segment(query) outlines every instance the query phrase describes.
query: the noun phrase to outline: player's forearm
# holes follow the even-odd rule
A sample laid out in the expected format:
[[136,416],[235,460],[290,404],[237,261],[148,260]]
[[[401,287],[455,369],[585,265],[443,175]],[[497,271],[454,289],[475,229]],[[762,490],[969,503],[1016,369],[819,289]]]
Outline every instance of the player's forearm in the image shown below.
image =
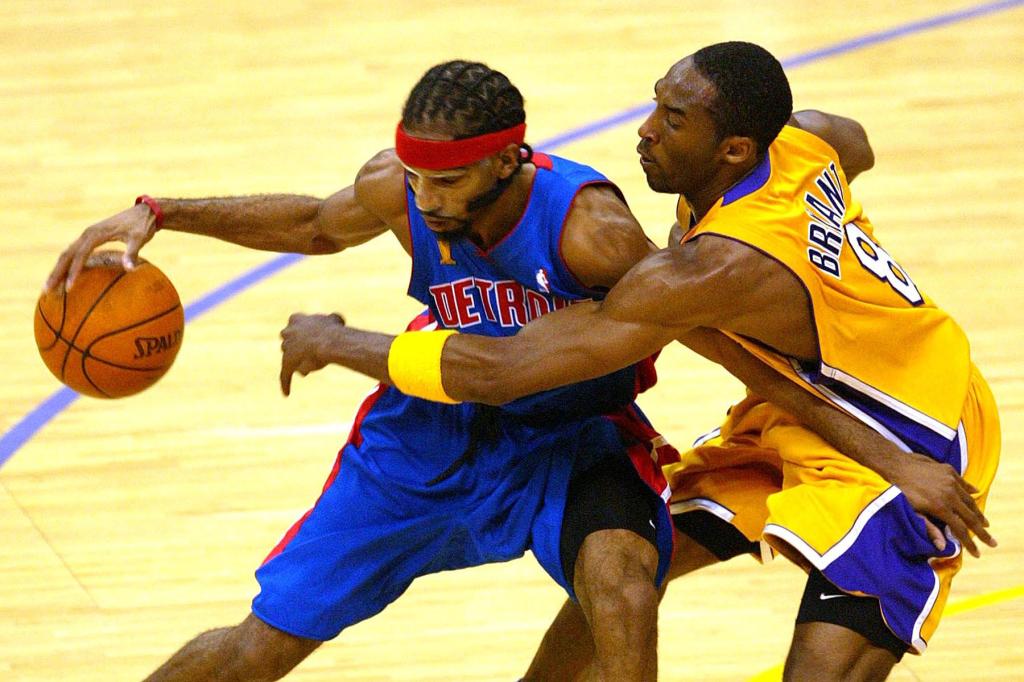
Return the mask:
[[590,301],[577,304],[541,317],[527,325],[516,336],[501,338],[446,332],[414,332],[404,334],[397,344],[394,337],[341,326],[332,329],[319,354],[327,363],[341,365],[396,386],[409,394],[429,399],[473,402],[501,405],[524,396],[605,375],[648,356],[671,340],[676,332],[659,326],[615,319],[615,310],[603,310],[602,304]]
[[660,325],[617,319],[614,305],[588,301],[543,316],[529,323],[515,337],[495,338],[461,335],[449,338],[443,349],[441,367],[444,388],[451,397],[469,401],[500,405],[524,396],[604,376],[648,357],[673,339],[675,332]]
[[[455,401],[479,402],[500,405],[528,393],[513,394],[517,387],[515,382],[505,381],[505,364],[501,360],[502,340],[472,335],[455,335],[443,342],[443,355],[406,358],[405,363],[415,373],[441,372],[444,392]],[[340,325],[323,341],[319,354],[329,364],[336,364],[358,372],[385,383],[396,384],[389,373],[389,359],[396,336],[362,330]],[[433,367],[426,366],[432,362]]]
[[742,382],[754,393],[792,414],[832,446],[855,461],[873,470],[887,480],[894,482],[906,453],[864,424],[836,408],[798,385],[756,358],[737,343],[717,330],[702,328],[692,331],[678,340],[693,350],[721,365]]
[[[516,387],[514,383],[502,380],[506,373],[499,352],[502,341],[474,335],[456,335],[445,341],[441,363],[442,384],[447,395],[458,401],[480,402],[499,405],[526,394],[512,395]],[[329,363],[345,367],[385,383],[394,384],[389,372],[389,356],[395,336],[339,325],[324,342],[320,355]],[[436,357],[434,367],[436,372],[437,364]]]
[[396,336],[362,330],[344,326],[340,326],[333,330],[331,336],[325,340],[321,353],[323,358],[330,364],[339,365],[386,383],[392,383],[388,371],[388,358],[390,347]]
[[877,473],[883,478],[891,482],[897,482],[900,465],[906,453],[869,427],[796,384],[742,350],[756,365],[748,365],[747,361],[737,362],[732,353],[726,352],[725,366],[755,393],[793,414],[803,423],[840,452]]
[[794,385],[791,389],[787,389],[786,395],[777,395],[771,400],[795,415],[812,430],[837,450],[856,462],[870,469],[889,482],[899,484],[901,464],[909,454],[864,424],[806,391]]
[[501,405],[543,389],[555,387],[542,385],[533,390],[529,387],[537,382],[529,375],[513,369],[511,361],[521,346],[514,338],[498,339],[472,335],[460,335],[449,338],[444,346],[441,358],[441,378],[445,393],[457,400],[495,405]]
[[297,195],[257,195],[240,197],[189,199],[157,199],[164,215],[162,228],[212,237],[251,248],[270,251],[313,254],[333,252],[340,249],[321,235],[319,213],[324,201],[313,197]]

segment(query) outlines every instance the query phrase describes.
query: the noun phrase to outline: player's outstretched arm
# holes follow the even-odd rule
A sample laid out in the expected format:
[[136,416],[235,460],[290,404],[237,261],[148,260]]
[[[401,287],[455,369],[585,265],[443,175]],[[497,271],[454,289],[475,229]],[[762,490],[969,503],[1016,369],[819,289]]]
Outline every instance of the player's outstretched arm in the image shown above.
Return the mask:
[[815,110],[804,110],[793,113],[789,124],[812,133],[827,142],[837,153],[848,182],[852,182],[857,175],[871,169],[874,164],[874,154],[863,127],[855,120]]
[[[680,339],[685,345],[726,368],[753,392],[788,411],[839,451],[875,472],[901,489],[914,509],[923,516],[939,519],[973,556],[980,556],[970,533],[994,548],[997,543],[987,530],[989,523],[971,496],[978,491],[949,466],[917,453],[906,452],[867,426],[791,381],[755,358],[738,344],[716,330],[696,329]],[[942,532],[925,518],[929,536],[940,551],[945,548],[946,540]]]
[[366,241],[388,229],[390,224],[404,216],[404,192],[401,169],[390,152],[383,152],[363,166],[354,184],[325,199],[296,195],[262,195],[241,197],[191,199],[149,199],[89,227],[62,253],[43,288],[51,291],[63,281],[70,288],[92,251],[106,243],[118,241],[125,243],[124,266],[130,269],[136,264],[139,250],[161,229],[201,234],[256,249],[311,254],[333,253]]
[[[678,248],[656,252],[632,268],[601,302],[584,302],[547,314],[525,326],[515,337],[495,338],[439,332],[413,332],[394,337],[345,327],[336,316],[293,316],[284,332],[281,386],[287,395],[293,372],[305,374],[328,364],[338,364],[392,384],[411,395],[438,400],[461,400],[499,405],[533,393],[608,374],[650,355],[694,327],[718,325],[742,291],[754,308],[764,303],[755,290],[755,284],[764,284],[765,272],[747,262],[754,250],[733,248],[728,240],[698,240]],[[770,296],[770,288],[764,287],[760,296]]]
[[293,373],[305,375],[334,363],[396,386],[409,395],[450,402],[467,401],[499,405],[530,394],[610,373],[650,355],[676,338],[675,329],[632,315],[620,319],[616,313],[618,305],[588,301],[546,315],[528,324],[517,336],[502,338],[432,332],[411,332],[398,337],[346,327],[338,315],[293,315],[282,334],[281,390],[288,396]]

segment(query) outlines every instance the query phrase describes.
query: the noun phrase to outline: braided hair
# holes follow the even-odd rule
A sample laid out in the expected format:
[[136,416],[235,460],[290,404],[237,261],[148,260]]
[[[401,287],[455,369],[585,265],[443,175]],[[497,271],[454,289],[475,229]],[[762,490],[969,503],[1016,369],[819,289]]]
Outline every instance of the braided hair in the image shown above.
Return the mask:
[[433,126],[444,124],[455,139],[463,139],[510,128],[525,122],[523,96],[504,74],[481,63],[456,60],[436,65],[427,71],[411,91],[402,111],[402,124],[407,130],[419,126]]

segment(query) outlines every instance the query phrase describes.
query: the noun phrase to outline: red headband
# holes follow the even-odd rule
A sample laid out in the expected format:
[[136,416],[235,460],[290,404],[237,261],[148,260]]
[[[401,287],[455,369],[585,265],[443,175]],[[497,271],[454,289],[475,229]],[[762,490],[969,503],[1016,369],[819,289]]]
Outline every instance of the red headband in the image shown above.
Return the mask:
[[442,170],[467,166],[500,151],[509,144],[523,144],[526,127],[525,123],[496,132],[463,139],[447,141],[428,140],[407,135],[399,121],[396,131],[396,153],[405,166],[430,170]]

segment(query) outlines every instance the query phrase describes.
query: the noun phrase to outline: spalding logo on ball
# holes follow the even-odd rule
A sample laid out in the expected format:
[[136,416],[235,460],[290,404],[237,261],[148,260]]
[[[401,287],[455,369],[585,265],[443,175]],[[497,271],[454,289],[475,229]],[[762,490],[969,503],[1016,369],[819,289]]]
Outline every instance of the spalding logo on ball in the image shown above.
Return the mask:
[[37,305],[34,322],[36,342],[44,363],[59,380],[79,393],[102,398],[119,398],[137,393],[151,386],[165,374],[172,364],[181,344],[184,326],[184,313],[176,290],[167,277],[153,264],[141,259],[135,270],[125,271],[121,263],[122,253],[105,251],[93,254],[69,291],[57,290],[41,295]]

